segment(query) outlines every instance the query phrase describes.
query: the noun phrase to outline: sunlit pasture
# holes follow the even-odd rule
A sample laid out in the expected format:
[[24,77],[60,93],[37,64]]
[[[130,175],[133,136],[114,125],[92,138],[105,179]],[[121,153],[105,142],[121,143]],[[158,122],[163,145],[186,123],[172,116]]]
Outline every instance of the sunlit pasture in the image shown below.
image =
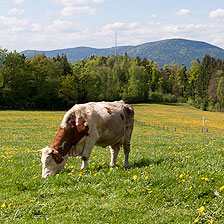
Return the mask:
[[[135,113],[135,119],[146,124],[135,123],[131,146],[130,161],[130,166],[127,170],[123,166],[124,156],[121,149],[115,168],[109,168],[110,157],[109,148],[94,147],[89,163],[89,169],[80,171],[81,163],[78,158],[70,158],[65,168],[56,176],[45,179],[41,178],[40,152],[36,151],[50,144],[57,130],[59,124],[65,112],[43,111],[0,111],[0,223],[140,223],[224,223],[224,181],[223,177],[224,161],[224,114],[207,112],[196,110],[185,105],[167,105],[150,104],[146,105],[134,105]],[[210,121],[205,124],[209,132],[202,132],[202,117]]]

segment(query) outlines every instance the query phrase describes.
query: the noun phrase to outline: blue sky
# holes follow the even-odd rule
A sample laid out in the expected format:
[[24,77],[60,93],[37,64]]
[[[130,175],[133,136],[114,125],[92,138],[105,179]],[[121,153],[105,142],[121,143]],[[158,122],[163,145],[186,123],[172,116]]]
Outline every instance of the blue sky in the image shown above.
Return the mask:
[[47,50],[83,46],[102,48],[113,47],[115,30],[117,31],[117,41],[118,45],[135,45],[147,42],[173,38],[182,38],[203,41],[216,45],[224,49],[224,0],[189,0],[185,1],[177,0],[75,0],[0,0],[0,48],[6,48],[10,51],[16,50],[19,51],[31,49],[42,50]]

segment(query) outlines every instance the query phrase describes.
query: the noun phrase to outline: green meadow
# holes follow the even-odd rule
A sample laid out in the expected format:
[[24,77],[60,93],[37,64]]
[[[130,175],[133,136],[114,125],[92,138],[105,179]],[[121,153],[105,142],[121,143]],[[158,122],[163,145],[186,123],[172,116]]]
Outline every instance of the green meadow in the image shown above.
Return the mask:
[[[50,144],[62,119],[65,112],[41,111],[0,111],[0,223],[89,223],[94,224],[140,223],[224,223],[224,141],[223,137],[224,131],[224,113],[217,113],[205,112],[191,108],[186,105],[174,105],[142,104],[134,105],[136,120],[131,143],[130,168],[123,168],[124,156],[121,149],[115,168],[109,168],[110,156],[109,148],[94,147],[89,162],[89,169],[80,171],[81,161],[77,158],[70,158],[64,169],[58,175],[45,179],[41,178],[40,154],[37,150]],[[206,126],[208,132],[202,132],[203,123],[202,116],[209,120]]]

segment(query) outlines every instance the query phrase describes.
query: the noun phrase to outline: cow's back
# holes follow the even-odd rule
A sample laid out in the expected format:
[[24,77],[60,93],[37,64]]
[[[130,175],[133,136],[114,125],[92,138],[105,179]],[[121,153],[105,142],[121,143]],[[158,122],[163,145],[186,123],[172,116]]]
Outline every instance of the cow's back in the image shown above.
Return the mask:
[[87,122],[90,128],[90,135],[96,132],[100,136],[96,143],[97,145],[104,146],[116,144],[117,142],[122,141],[125,136],[125,133],[128,128],[133,128],[134,112],[133,108],[129,105],[125,104],[124,101],[117,101],[113,102],[103,102],[90,104],[92,110],[89,115],[91,115],[88,120],[87,116]]

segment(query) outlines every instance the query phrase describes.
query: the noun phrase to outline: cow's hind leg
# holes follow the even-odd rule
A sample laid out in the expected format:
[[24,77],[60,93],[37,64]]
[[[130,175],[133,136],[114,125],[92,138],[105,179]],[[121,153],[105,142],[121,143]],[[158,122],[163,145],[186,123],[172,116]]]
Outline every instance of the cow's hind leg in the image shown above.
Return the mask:
[[120,149],[120,145],[119,144],[115,144],[117,145],[110,146],[111,158],[110,166],[113,167],[116,163],[117,157]]
[[127,167],[129,166],[129,159],[130,147],[130,143],[126,143],[123,145],[125,157],[124,166]]
[[127,167],[129,166],[129,159],[130,147],[130,143],[133,127],[133,125],[127,129],[125,135],[124,143],[123,145],[125,157],[124,166]]

